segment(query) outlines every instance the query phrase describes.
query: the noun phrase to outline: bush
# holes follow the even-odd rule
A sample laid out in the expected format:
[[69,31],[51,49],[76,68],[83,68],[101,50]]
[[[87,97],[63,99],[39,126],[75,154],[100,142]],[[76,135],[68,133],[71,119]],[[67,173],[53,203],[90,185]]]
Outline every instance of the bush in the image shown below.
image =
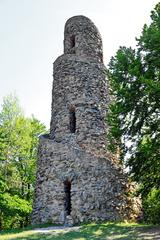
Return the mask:
[[14,228],[19,227],[23,227],[25,222],[26,222],[26,218],[28,219],[30,214],[32,210],[31,203],[23,199],[16,195],[13,196],[8,193],[2,193],[4,194],[0,194],[0,229]]
[[158,224],[160,224],[160,189],[152,189],[146,197],[146,198],[143,199],[144,216],[145,221],[149,223]]

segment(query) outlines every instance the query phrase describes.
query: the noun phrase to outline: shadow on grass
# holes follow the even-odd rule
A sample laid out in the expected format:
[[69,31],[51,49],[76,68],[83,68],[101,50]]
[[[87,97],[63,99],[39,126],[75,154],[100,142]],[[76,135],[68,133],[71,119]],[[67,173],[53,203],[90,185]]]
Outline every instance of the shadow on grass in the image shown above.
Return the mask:
[[56,232],[56,230],[44,234],[29,232],[24,233],[23,237],[22,235],[16,234],[17,235],[11,237],[5,238],[3,239],[9,239],[13,240],[17,239],[22,240],[42,240],[40,239],[47,240],[98,240],[96,239],[103,240],[134,240],[153,239],[160,240],[160,228],[151,226],[140,225],[132,224],[121,224],[107,223],[103,223],[101,224],[94,224],[82,225],[80,229],[75,231],[76,230],[73,231],[72,229],[68,232]]

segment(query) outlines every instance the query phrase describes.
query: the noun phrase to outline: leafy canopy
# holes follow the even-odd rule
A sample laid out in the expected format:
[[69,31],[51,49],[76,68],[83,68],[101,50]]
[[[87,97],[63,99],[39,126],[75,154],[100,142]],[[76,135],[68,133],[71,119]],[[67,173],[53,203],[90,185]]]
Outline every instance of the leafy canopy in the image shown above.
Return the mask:
[[143,193],[148,193],[153,188],[159,188],[160,184],[160,102],[160,4],[159,2],[151,13],[151,24],[148,26],[145,24],[141,36],[137,40],[137,48],[135,49],[124,47],[120,47],[115,56],[110,61],[108,71],[108,75],[112,91],[114,101],[111,103],[109,116],[110,132],[109,136],[110,140],[110,148],[114,151],[119,151],[121,155],[121,159],[124,161],[126,153],[130,154],[126,159],[125,164],[129,167],[132,178],[142,184]]
[[5,97],[2,105],[2,109],[0,113],[0,228],[4,228],[21,226],[26,225],[29,221],[29,215],[32,209],[32,203],[35,180],[36,167],[36,163],[38,143],[38,138],[41,133],[47,132],[45,126],[33,116],[30,118],[25,117],[21,108],[17,97],[13,95],[8,95],[10,96]]

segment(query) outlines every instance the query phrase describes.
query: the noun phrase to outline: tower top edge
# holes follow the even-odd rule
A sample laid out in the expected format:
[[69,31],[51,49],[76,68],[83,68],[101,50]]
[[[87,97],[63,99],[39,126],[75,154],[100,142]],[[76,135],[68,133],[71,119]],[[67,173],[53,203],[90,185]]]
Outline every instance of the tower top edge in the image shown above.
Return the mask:
[[89,30],[89,29],[93,32],[97,34],[99,37],[100,39],[101,37],[101,36],[98,29],[95,25],[91,19],[83,15],[76,15],[72,17],[67,20],[65,24],[64,33],[68,32],[69,28],[71,30],[75,29],[74,30],[80,31]]
[[97,59],[98,62],[103,62],[103,57],[102,40],[101,36],[96,26],[95,25],[89,18],[82,15],[78,15],[72,17],[68,19],[65,25],[64,32],[64,54],[74,54],[80,57]]
[[66,21],[66,25],[68,22],[72,22],[73,21],[74,22],[76,20],[86,21],[93,22],[90,20],[91,19],[83,15],[76,15],[71,17]]

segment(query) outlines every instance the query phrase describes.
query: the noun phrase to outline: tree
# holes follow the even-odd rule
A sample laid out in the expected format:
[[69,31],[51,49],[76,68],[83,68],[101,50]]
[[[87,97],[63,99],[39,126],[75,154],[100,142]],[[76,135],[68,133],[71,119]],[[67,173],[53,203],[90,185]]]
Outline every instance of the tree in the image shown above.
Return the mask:
[[[137,49],[122,47],[117,51],[116,56],[111,58],[109,65],[108,73],[112,94],[114,96],[114,100],[111,104],[109,117],[110,129],[110,144],[113,151],[120,149],[121,151],[121,158],[129,168],[132,178],[140,183],[142,187],[142,193],[146,195],[154,188],[158,189],[160,186],[160,123],[160,45],[160,4],[159,2],[151,13],[151,23],[149,26],[145,25],[139,39],[137,39]],[[131,154],[125,159],[126,153]]]
[[0,210],[1,214],[0,223],[1,228],[23,226],[27,224],[29,220],[29,214],[32,208],[32,200],[34,188],[35,175],[36,167],[36,162],[38,142],[38,136],[46,131],[45,126],[41,123],[33,116],[30,118],[25,117],[21,108],[19,104],[18,98],[12,95],[9,95],[4,99],[0,116],[0,184]]

